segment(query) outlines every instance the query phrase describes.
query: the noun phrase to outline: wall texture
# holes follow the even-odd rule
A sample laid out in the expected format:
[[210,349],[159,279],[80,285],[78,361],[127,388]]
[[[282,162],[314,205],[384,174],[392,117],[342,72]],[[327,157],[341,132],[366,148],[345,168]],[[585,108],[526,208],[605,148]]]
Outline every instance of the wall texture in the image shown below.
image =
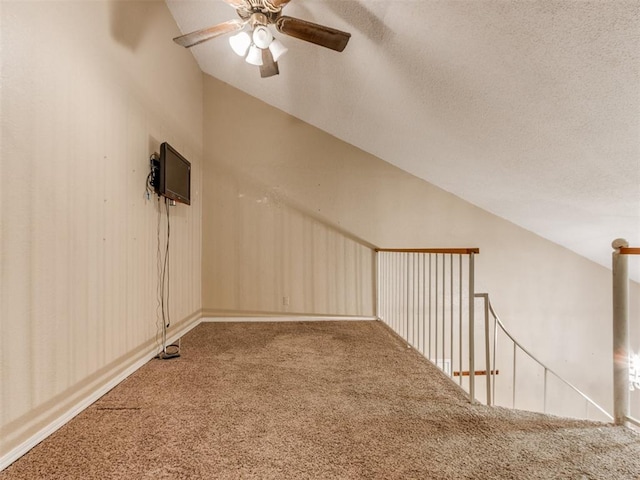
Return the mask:
[[193,162],[193,205],[171,208],[171,316],[176,326],[198,319],[201,307],[201,165],[202,143],[202,75],[191,55],[170,41],[179,32],[163,2],[74,1],[21,2],[2,1],[2,43],[1,284],[1,456],[6,454],[126,368],[140,355],[152,353],[157,335],[157,230],[160,203],[144,198],[149,155],[167,140]]
[[[374,316],[374,252],[367,243],[344,232],[310,212],[298,208],[280,196],[271,188],[224,166],[217,154],[230,159],[232,153],[218,149],[219,136],[207,133],[205,143],[206,158],[204,170],[203,253],[203,304],[205,316],[266,314],[368,316]],[[225,114],[207,102],[207,122],[204,131],[213,132],[218,131],[216,124],[225,122]]]
[[[480,247],[476,262],[477,291],[489,293],[497,311],[510,329],[532,352],[607,408],[611,406],[612,339],[611,334],[611,271],[530,232],[470,204],[444,191],[211,77],[205,76],[205,184],[218,181],[216,170],[231,172],[243,182],[262,185],[263,196],[292,206],[304,216],[331,226],[350,236],[380,247]],[[203,303],[208,308],[217,306],[218,299],[231,298],[230,290],[237,287],[215,283],[213,276],[225,254],[212,251],[217,233],[228,236],[225,245],[230,246],[238,238],[233,232],[241,227],[244,216],[229,213],[241,209],[237,191],[216,194],[206,188],[204,201],[207,211],[215,202],[215,195],[224,195],[229,204],[227,215],[204,216]],[[248,268],[246,262],[252,261],[247,249],[241,249],[222,271],[227,273]],[[287,235],[272,213],[261,219],[263,229],[275,237]],[[272,310],[275,300],[254,301],[250,309]],[[274,276],[283,275],[281,261],[270,264]],[[633,349],[639,349],[637,332]],[[232,285],[238,276],[228,275]],[[386,135],[383,130],[370,135]]]

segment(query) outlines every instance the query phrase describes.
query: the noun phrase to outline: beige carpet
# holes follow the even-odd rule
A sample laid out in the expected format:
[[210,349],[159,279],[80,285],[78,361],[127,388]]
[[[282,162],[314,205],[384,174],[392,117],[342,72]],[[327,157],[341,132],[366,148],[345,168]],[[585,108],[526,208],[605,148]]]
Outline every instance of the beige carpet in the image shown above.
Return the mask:
[[0,479],[283,479],[384,479],[640,479],[640,436],[629,430],[598,423],[558,419],[542,415],[469,405],[459,390],[433,366],[407,347],[380,322],[322,322],[302,323],[202,324],[184,338],[180,359],[152,361],[2,473]]

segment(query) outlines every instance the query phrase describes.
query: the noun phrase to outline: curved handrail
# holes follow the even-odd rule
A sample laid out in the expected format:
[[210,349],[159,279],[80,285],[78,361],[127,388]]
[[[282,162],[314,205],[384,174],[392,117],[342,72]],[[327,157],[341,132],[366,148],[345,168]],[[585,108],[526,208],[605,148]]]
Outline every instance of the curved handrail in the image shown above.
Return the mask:
[[539,360],[523,346],[509,333],[497,314],[496,313],[492,305],[488,294],[476,294],[475,297],[483,297],[486,299],[489,309],[497,324],[501,329],[509,338],[516,345],[533,360],[581,396],[588,402],[608,418],[613,421],[613,417],[588,396],[572,384],[563,378],[557,373]]

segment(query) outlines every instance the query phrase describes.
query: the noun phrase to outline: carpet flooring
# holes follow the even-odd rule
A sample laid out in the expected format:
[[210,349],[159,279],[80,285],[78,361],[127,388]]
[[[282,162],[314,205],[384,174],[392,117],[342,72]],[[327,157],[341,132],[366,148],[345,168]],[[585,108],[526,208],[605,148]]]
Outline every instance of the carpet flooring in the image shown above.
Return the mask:
[[640,435],[622,427],[469,404],[459,389],[440,371],[407,346],[380,322],[300,322],[292,323],[202,323],[182,339],[182,357],[169,360],[153,360],[1,473],[0,479],[493,479],[640,479]]

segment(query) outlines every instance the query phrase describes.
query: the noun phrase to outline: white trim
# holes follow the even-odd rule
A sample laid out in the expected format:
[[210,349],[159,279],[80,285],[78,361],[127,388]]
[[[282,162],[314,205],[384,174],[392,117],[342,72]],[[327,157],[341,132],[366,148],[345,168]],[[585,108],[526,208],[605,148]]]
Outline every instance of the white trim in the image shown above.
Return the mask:
[[373,321],[377,320],[376,317],[360,316],[264,316],[249,316],[237,317],[233,316],[213,317],[202,317],[201,322],[204,323],[215,323],[238,322],[300,322],[333,321]]
[[[0,471],[2,471],[25,454],[39,443],[45,439],[67,423],[84,410],[152,359],[158,355],[157,345],[155,343],[150,346],[142,353],[138,355],[140,358],[112,379],[100,387],[92,391],[61,415],[22,443],[17,446],[0,458]],[[187,333],[201,323],[201,319],[197,316],[179,330],[171,335],[167,337],[167,344],[172,343]],[[122,365],[113,368],[110,372],[103,375],[103,377],[107,377],[115,370],[117,371]]]

